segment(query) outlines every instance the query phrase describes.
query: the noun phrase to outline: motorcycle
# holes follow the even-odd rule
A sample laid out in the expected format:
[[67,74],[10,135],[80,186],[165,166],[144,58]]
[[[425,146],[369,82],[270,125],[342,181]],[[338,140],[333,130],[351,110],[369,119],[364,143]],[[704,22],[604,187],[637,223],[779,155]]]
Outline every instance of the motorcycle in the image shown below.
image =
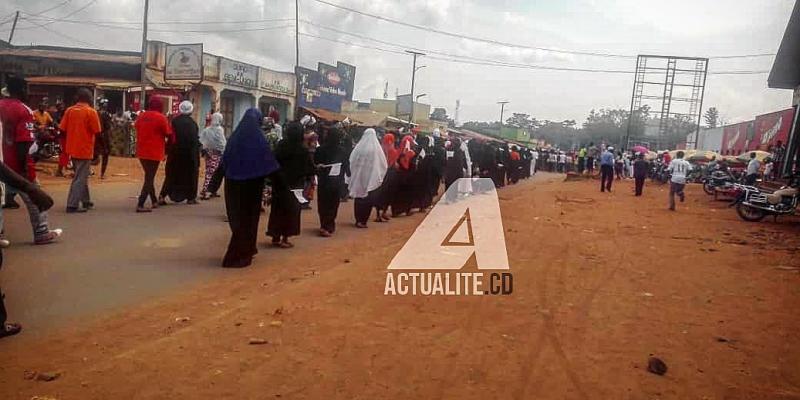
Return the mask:
[[709,175],[702,179],[703,189],[706,194],[711,195],[715,195],[719,191],[726,191],[732,187],[737,181],[732,175],[724,171],[714,171]]
[[667,166],[658,162],[654,167],[651,168],[650,175],[651,180],[659,184],[664,184],[670,181],[671,175],[669,171],[667,170]]
[[755,186],[744,185],[736,183],[734,185],[742,191],[735,201],[730,205],[736,207],[737,214],[744,220],[750,222],[757,222],[769,215],[777,216],[782,215],[794,215],[800,201],[800,189],[795,185],[786,186],[771,193],[763,191]]
[[40,128],[36,135],[36,142],[37,148],[36,152],[32,154],[32,156],[35,162],[52,158],[59,155],[62,150],[57,138],[57,132],[56,128],[52,126],[47,126],[49,127]]

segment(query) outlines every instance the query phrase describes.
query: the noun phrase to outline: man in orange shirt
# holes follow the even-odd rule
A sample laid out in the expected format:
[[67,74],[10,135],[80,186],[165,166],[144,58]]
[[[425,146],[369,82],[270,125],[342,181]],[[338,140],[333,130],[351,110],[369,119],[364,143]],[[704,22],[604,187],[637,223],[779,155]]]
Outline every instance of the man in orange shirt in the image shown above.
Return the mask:
[[89,104],[92,100],[92,93],[85,88],[78,91],[78,103],[67,109],[60,123],[60,129],[67,133],[66,152],[72,159],[75,172],[68,195],[66,213],[84,212],[94,207],[90,197],[88,182],[91,161],[94,157],[94,149],[96,137],[102,130],[98,112]]

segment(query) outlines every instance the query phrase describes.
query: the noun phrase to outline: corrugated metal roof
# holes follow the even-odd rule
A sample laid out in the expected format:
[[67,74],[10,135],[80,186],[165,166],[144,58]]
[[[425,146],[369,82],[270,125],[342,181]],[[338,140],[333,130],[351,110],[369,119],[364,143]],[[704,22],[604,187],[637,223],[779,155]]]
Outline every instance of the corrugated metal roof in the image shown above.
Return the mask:
[[795,89],[800,82],[800,68],[797,66],[800,61],[800,2],[796,2],[785,31],[785,32],[768,78],[768,87],[773,88]]
[[43,85],[66,86],[100,86],[120,88],[125,88],[140,85],[140,82],[122,80],[113,78],[95,77],[56,76],[41,76],[26,78],[27,84]]
[[0,49],[0,56],[35,57],[79,61],[93,61],[110,62],[137,65],[141,63],[141,57],[135,53],[119,54],[104,52],[99,50],[96,52],[72,50],[65,48],[29,48],[18,47],[10,48]]

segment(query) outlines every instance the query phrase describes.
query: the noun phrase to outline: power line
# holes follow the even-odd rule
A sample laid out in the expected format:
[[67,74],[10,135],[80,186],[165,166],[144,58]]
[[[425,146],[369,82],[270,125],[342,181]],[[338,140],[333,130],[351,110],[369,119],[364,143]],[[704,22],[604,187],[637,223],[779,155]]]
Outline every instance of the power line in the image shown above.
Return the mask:
[[102,47],[92,42],[85,41],[63,33],[47,26],[44,24],[37,24],[33,23],[38,27],[50,32],[68,39],[72,41],[83,45],[97,48]]
[[[65,19],[70,17],[82,11],[97,2],[97,0],[91,0],[83,6],[61,17],[57,18],[51,18],[43,16],[43,12],[37,14],[33,14],[25,13],[26,14],[48,19],[51,21],[43,24],[38,24],[31,22],[39,27],[47,26],[52,24],[56,22],[60,19]],[[35,29],[31,27],[25,28],[17,28],[21,30],[28,29]]]
[[[426,58],[441,61],[472,65],[494,66],[523,69],[548,70],[556,71],[577,72],[597,73],[620,74],[635,74],[635,71],[629,70],[601,69],[562,67],[547,66],[504,62],[497,61],[437,52],[424,49],[414,49],[424,52],[443,54],[445,56],[427,56]],[[405,52],[401,50],[389,49],[341,40],[328,37],[319,36],[303,32],[302,36],[358,47],[396,54],[405,55]],[[730,75],[763,74],[770,72],[768,71],[720,71],[718,72],[709,72],[709,75]],[[401,45],[380,41],[385,44],[401,48]]]
[[[181,30],[169,29],[147,29],[151,32],[172,33],[230,33],[243,32],[262,31],[293,27],[294,23],[290,25],[286,25],[263,27],[237,28],[227,29],[185,29]],[[110,29],[136,31],[142,31],[142,27],[109,25],[105,23],[103,23],[84,21],[57,20],[51,22],[64,22],[69,23],[89,25]],[[273,19],[271,20],[263,20],[274,22],[280,21],[284,22],[293,21],[293,19]],[[33,22],[28,18],[24,18],[24,20]]]
[[[365,12],[324,0],[313,0],[316,2],[363,16],[372,18],[416,29],[440,34],[457,38],[470,40],[509,47],[545,51],[556,53],[599,57],[616,58],[635,58],[638,56],[632,55],[596,52],[569,50],[565,50],[550,48],[524,45],[462,34],[442,30],[421,25],[418,25],[378,15]],[[768,56],[774,56],[776,53],[761,53],[757,54],[737,55],[729,55],[710,57],[708,58],[717,59],[750,58]]]
[[54,6],[44,10],[37,13],[31,14],[32,15],[41,15],[56,9],[65,5],[69,4],[72,0],[66,0]]
[[[294,21],[294,18],[278,18],[276,19],[239,20],[217,21],[188,21],[184,20],[164,21],[148,21],[148,25],[202,25],[225,24],[263,23],[270,22],[283,22]],[[72,20],[60,18],[42,17],[37,16],[32,19],[40,19],[58,22],[84,24],[82,23],[93,24],[122,25],[141,25],[141,21],[98,20]]]

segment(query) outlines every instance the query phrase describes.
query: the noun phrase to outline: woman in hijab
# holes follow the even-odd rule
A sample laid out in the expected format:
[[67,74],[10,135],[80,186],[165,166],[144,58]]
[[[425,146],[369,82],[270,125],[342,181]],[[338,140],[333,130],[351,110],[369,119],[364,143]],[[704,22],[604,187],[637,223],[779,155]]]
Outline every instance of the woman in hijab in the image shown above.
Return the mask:
[[382,184],[379,190],[380,193],[377,206],[380,209],[375,222],[384,222],[390,219],[388,212],[389,207],[395,195],[397,187],[397,170],[398,166],[397,161],[401,152],[397,148],[395,142],[395,135],[391,133],[387,133],[383,136],[382,143],[382,149],[387,162],[387,171]]
[[256,246],[261,207],[261,197],[266,176],[275,176],[280,167],[269,147],[268,143],[261,130],[262,113],[256,108],[250,108],[245,114],[226,145],[222,158],[225,166],[225,202],[229,224],[232,234],[226,254],[223,261],[223,268],[239,268],[249,266],[257,250]]
[[447,203],[451,203],[457,200],[458,192],[459,194],[458,186],[450,187],[459,179],[463,177],[463,172],[467,167],[465,155],[461,147],[461,143],[459,139],[455,138],[451,140],[450,149],[448,149],[448,153],[452,152],[452,156],[448,158],[445,170],[445,175],[446,199]]
[[416,152],[413,150],[414,142],[412,135],[405,135],[401,141],[398,160],[397,177],[397,188],[394,196],[392,200],[392,216],[395,217],[403,214],[410,215],[414,196],[412,180],[412,176],[415,169]]
[[283,138],[276,147],[275,156],[281,168],[280,172],[272,177],[272,202],[270,211],[267,235],[272,237],[273,245],[288,249],[294,245],[288,241],[290,236],[300,235],[301,203],[306,201],[302,194],[306,178],[316,172],[308,151],[303,144],[304,127],[299,123],[295,122],[288,125]]
[[[144,180],[137,204],[136,212],[151,212],[157,205],[154,181],[160,162],[164,159],[166,142],[172,140],[173,134],[170,124],[162,112],[163,104],[160,97],[155,96],[150,98],[147,109],[138,116],[135,122],[136,140],[136,155],[142,166],[144,173]],[[152,208],[145,208],[145,202],[149,196]]]
[[433,199],[432,187],[434,154],[434,144],[432,136],[419,136],[420,147],[419,164],[416,172],[415,181],[415,190],[417,199],[416,206],[422,211],[426,210],[432,205]]
[[341,144],[342,132],[337,128],[331,128],[325,135],[321,144],[314,153],[314,161],[316,165],[318,178],[318,189],[317,206],[320,222],[320,236],[329,237],[335,232],[336,227],[335,222],[339,209],[341,188],[344,183],[344,177],[348,169],[348,161],[345,150]]
[[165,168],[165,180],[160,193],[159,204],[166,205],[166,197],[177,203],[185,201],[189,204],[197,204],[197,188],[199,172],[199,159],[200,145],[198,133],[199,128],[191,116],[193,109],[192,102],[184,101],[179,104],[180,115],[172,119],[172,128],[175,133],[175,142],[168,147],[167,162]]
[[352,152],[349,159],[350,168],[349,195],[354,198],[354,211],[356,222],[356,227],[365,229],[373,206],[377,206],[377,190],[381,185],[387,172],[387,161],[374,129],[370,128],[365,130]]
[[[226,144],[226,140],[223,127],[222,128],[223,116],[219,113],[215,113],[211,115],[210,125],[201,132],[200,138],[205,160],[205,174],[204,181],[200,196],[201,200],[208,200],[209,196],[208,188],[215,171],[219,167]],[[210,197],[218,197],[217,193],[211,193]]]

